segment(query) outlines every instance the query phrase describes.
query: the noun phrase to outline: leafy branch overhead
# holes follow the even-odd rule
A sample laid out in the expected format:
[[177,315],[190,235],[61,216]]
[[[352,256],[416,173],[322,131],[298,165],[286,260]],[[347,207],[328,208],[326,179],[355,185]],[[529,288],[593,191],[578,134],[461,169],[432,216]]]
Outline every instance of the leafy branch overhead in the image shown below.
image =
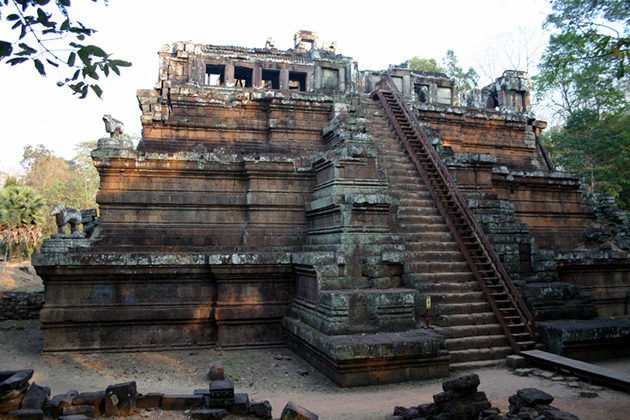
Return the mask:
[[[13,66],[31,61],[40,75],[46,76],[49,66],[60,69],[66,68],[70,75],[57,83],[58,86],[67,86],[81,98],[85,98],[91,89],[99,98],[103,92],[97,83],[101,75],[109,76],[111,71],[120,76],[120,68],[132,66],[130,62],[113,58],[100,47],[85,43],[86,38],[94,34],[96,30],[85,27],[81,22],[73,22],[69,15],[70,0],[4,0],[0,0],[0,19],[11,25],[11,29],[15,31],[17,39],[12,42],[0,39],[0,60]],[[60,49],[57,47],[61,39],[65,40],[72,39]]]
[[628,1],[614,0],[551,0],[553,11],[546,19],[545,26],[558,28],[560,32],[551,36],[550,46],[572,43],[577,47],[565,54],[547,54],[543,61],[561,70],[577,60],[586,60],[590,62],[600,60],[606,62],[609,67],[614,70],[614,77],[621,80],[630,66],[630,35],[628,31],[630,26],[630,7]]

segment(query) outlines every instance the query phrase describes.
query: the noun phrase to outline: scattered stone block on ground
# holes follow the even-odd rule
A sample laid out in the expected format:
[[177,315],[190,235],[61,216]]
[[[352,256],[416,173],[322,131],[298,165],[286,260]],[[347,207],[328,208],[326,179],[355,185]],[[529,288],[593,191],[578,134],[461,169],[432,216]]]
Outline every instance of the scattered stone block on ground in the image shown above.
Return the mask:
[[283,410],[281,416],[281,420],[317,420],[320,418],[316,414],[299,405],[292,401],[289,401]]
[[136,381],[124,383],[109,386],[106,390],[105,401],[105,413],[109,416],[127,416],[132,414],[136,409],[137,394]]

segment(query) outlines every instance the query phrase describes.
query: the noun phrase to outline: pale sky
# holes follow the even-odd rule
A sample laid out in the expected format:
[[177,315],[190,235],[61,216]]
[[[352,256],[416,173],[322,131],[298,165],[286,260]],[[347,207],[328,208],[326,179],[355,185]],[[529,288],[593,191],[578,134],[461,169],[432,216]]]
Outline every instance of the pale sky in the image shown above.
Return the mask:
[[[18,169],[25,145],[42,144],[67,159],[74,157],[73,146],[80,142],[98,139],[106,134],[101,117],[106,113],[124,122],[128,134],[141,134],[140,113],[136,96],[136,89],[151,89],[158,80],[158,51],[165,44],[181,41],[191,41],[201,44],[228,45],[263,48],[267,37],[273,37],[277,48],[284,50],[293,47],[293,35],[297,29],[317,31],[320,43],[337,41],[337,53],[355,58],[361,71],[385,69],[390,64],[399,64],[414,56],[433,58],[440,62],[448,49],[454,49],[463,68],[476,67],[480,57],[487,55],[487,48],[499,39],[508,41],[506,34],[522,28],[538,29],[551,8],[545,0],[425,0],[370,2],[321,0],[317,2],[281,1],[257,1],[151,0],[109,0],[108,7],[100,0],[95,4],[87,0],[74,0],[70,9],[71,18],[99,31],[88,40],[117,58],[132,61],[133,67],[121,69],[121,77],[113,75],[99,83],[104,92],[102,100],[91,94],[83,101],[72,95],[68,88],[58,88],[55,83],[63,77],[50,66],[46,78],[41,77],[30,63],[13,67],[0,63],[0,79],[2,83],[0,111],[1,132],[0,155],[0,170],[12,172]],[[0,40],[13,41],[15,36],[3,21],[0,25]]]

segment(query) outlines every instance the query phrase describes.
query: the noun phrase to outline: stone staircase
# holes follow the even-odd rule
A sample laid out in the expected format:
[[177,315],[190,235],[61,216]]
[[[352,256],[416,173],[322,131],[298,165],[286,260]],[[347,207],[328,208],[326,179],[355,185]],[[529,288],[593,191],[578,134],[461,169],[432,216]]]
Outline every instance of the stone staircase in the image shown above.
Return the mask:
[[[404,267],[403,286],[417,289],[422,296],[432,296],[431,322],[437,332],[446,337],[446,347],[451,354],[451,370],[491,365],[502,362],[506,356],[513,353],[508,341],[488,303],[484,299],[482,292],[442,217],[435,206],[429,193],[407,153],[403,149],[387,118],[376,103],[370,103],[366,100],[362,104],[363,116],[369,120],[369,126],[378,150],[380,169],[387,171],[390,191],[400,199],[398,218],[400,232],[404,234],[406,245],[406,262]],[[418,328],[424,325],[424,313],[418,315]]]

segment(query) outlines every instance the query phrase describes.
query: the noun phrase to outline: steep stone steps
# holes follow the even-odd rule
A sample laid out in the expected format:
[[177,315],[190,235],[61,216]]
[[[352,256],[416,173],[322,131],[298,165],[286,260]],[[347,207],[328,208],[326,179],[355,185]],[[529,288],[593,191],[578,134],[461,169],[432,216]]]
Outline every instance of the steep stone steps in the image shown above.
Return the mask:
[[410,252],[411,251],[406,252],[407,257],[415,261],[424,262],[432,261],[453,262],[465,262],[465,260],[461,253],[456,250],[451,251],[426,251],[420,252],[416,251]]
[[[478,365],[493,365],[513,352],[502,330],[484,297],[479,286],[423,182],[410,158],[398,139],[385,114],[374,104],[365,104],[365,114],[371,122],[371,133],[375,139],[374,144],[379,153],[379,167],[387,172],[389,189],[400,201],[398,220],[400,231],[405,237],[406,248],[403,284],[416,289],[424,296],[432,296],[432,319],[436,331],[446,337],[446,347],[451,354],[451,368],[457,369]],[[424,319],[418,319],[418,325],[424,325]]]

